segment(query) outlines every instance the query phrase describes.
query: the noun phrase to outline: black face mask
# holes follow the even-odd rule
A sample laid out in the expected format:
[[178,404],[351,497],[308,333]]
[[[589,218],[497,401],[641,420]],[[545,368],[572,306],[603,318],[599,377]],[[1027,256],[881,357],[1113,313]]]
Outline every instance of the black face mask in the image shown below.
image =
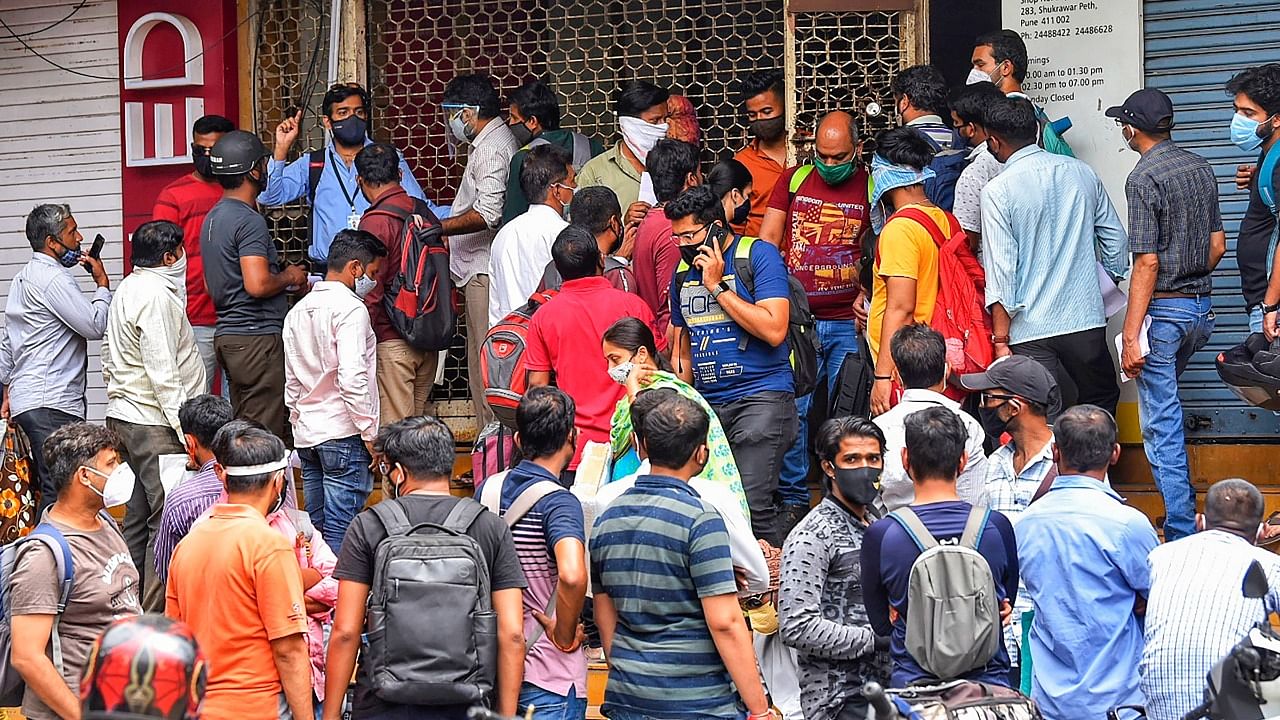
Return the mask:
[[523,147],[527,145],[533,137],[533,132],[523,123],[512,123],[508,125],[516,141],[518,147]]
[[834,482],[840,493],[848,502],[860,505],[869,505],[875,500],[879,493],[879,483],[882,469],[868,466],[856,468],[835,468]]
[[743,225],[747,220],[750,213],[751,207],[749,199],[744,199],[743,203],[735,207],[731,221],[731,225]]
[[213,180],[212,167],[212,160],[206,152],[205,154],[194,154],[192,160],[195,172],[205,179]]
[[614,239],[609,248],[606,254],[610,256],[615,255],[622,245],[624,237],[621,231],[611,230],[614,234]]
[[703,247],[703,243],[678,246],[681,258],[684,263],[690,267],[693,267],[693,262],[700,255],[699,250]]
[[990,438],[997,441],[1007,431],[1011,418],[1005,419],[1000,417],[999,412],[1002,405],[994,408],[987,408],[983,407],[979,408],[979,419],[984,430]]
[[367,131],[367,124],[365,120],[357,116],[353,115],[342,120],[331,122],[333,137],[342,145],[352,147],[363,144]]
[[783,136],[786,130],[785,121],[785,116],[781,116],[773,118],[750,121],[749,126],[750,130],[755,137],[763,141],[768,142],[774,141]]

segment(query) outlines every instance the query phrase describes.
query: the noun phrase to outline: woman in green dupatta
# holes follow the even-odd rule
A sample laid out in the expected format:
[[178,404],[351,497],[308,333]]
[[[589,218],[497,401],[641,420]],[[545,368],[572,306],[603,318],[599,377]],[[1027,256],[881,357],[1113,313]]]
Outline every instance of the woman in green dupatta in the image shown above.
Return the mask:
[[610,376],[626,388],[627,394],[618,403],[612,418],[610,439],[614,458],[614,479],[618,479],[635,471],[639,461],[634,449],[631,403],[642,391],[658,388],[669,388],[698,404],[709,415],[710,423],[707,438],[709,461],[699,477],[726,486],[739,500],[749,520],[750,510],[729,443],[715,412],[696,390],[673,374],[667,361],[657,352],[655,338],[647,324],[635,318],[625,317],[614,323],[603,335],[603,351],[608,363]]

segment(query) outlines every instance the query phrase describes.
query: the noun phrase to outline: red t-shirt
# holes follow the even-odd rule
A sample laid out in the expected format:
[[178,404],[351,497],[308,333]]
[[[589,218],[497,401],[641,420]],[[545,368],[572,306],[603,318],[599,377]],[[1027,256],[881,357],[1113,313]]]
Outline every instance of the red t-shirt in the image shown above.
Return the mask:
[[632,259],[632,268],[636,281],[636,292],[646,303],[656,319],[656,329],[658,337],[664,337],[670,322],[669,290],[671,281],[680,261],[680,255],[677,244],[672,235],[672,223],[666,216],[661,206],[656,206],[648,212],[638,227]]
[[183,231],[183,243],[187,261],[186,279],[187,293],[187,314],[192,326],[211,327],[215,325],[216,315],[214,304],[205,287],[200,241],[201,228],[206,215],[222,197],[223,191],[218,183],[209,183],[187,174],[165,186],[158,195],[153,210],[153,220],[167,220],[179,225]]
[[810,171],[791,200],[789,190],[791,179],[799,168],[790,168],[782,173],[769,200],[769,207],[787,213],[781,250],[788,269],[806,288],[811,309],[818,319],[850,319],[854,317],[853,306],[860,289],[857,264],[861,256],[861,240],[869,225],[868,173],[861,166],[849,180],[836,187],[829,186],[816,170]]
[[636,295],[615,289],[601,276],[564,281],[559,293],[535,313],[530,323],[525,361],[527,371],[554,371],[556,385],[574,400],[576,407],[575,424],[579,432],[577,449],[568,469],[577,469],[586,441],[608,442],[612,415],[626,389],[609,377],[602,347],[603,334],[612,324],[623,317],[635,317],[645,322],[654,330],[659,350],[665,350],[665,338],[656,332],[654,316],[644,301]]

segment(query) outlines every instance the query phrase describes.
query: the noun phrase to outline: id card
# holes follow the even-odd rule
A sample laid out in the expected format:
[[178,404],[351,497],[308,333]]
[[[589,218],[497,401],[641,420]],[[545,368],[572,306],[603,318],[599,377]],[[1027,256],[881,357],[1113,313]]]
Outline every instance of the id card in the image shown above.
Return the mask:
[[361,218],[361,214],[353,211],[348,215],[347,222],[347,229],[358,229],[359,223]]

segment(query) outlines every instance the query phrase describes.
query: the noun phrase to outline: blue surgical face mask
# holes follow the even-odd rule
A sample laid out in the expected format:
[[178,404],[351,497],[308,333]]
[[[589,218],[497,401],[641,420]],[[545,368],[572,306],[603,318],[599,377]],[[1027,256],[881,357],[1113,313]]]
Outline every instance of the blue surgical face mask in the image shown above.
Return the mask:
[[377,285],[377,280],[366,275],[361,275],[356,278],[354,286],[354,292],[358,297],[363,298],[367,296]]
[[1263,144],[1264,138],[1258,134],[1262,122],[1249,119],[1240,113],[1236,113],[1233,117],[1230,129],[1231,142],[1244,151],[1249,153],[1256,150]]
[[64,252],[58,257],[58,261],[64,268],[70,268],[79,263],[84,253],[79,249],[72,249],[55,240],[56,244],[63,248]]

